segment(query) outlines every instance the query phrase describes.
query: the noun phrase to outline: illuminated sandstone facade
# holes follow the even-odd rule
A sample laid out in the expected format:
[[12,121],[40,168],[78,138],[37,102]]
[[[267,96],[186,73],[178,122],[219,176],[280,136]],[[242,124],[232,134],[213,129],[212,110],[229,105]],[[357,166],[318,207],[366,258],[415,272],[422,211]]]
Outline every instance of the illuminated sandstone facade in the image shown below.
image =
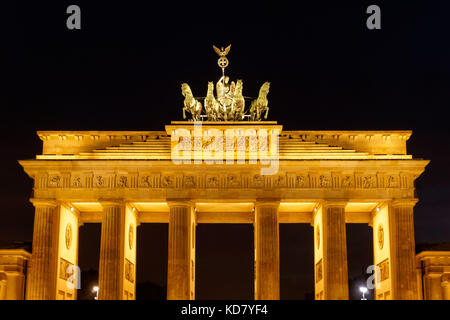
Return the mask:
[[419,253],[416,257],[417,270],[418,274],[417,275],[420,298],[424,300],[450,300],[450,251],[424,251]]
[[26,281],[27,267],[31,256],[30,253],[23,249],[0,249],[0,300],[24,300],[24,296]]
[[[78,265],[78,227],[86,223],[102,223],[101,236],[99,282],[99,299],[135,299],[136,229],[141,223],[169,223],[167,299],[195,299],[195,241],[196,225],[200,223],[246,223],[254,225],[255,269],[255,299],[280,299],[279,248],[279,223],[309,223],[314,229],[315,299],[349,299],[345,223],[366,223],[373,227],[374,245],[374,264],[380,268],[380,286],[374,294],[377,299],[419,299],[416,275],[413,209],[416,202],[414,182],[424,170],[429,161],[413,159],[407,152],[406,145],[411,131],[285,131],[275,122],[203,122],[200,131],[204,136],[205,130],[214,129],[225,136],[227,129],[279,132],[279,136],[270,138],[269,150],[279,138],[277,172],[262,176],[260,168],[270,166],[249,148],[249,136],[244,139],[244,152],[239,153],[237,144],[231,153],[223,152],[223,163],[210,163],[196,160],[195,147],[182,164],[175,162],[173,151],[181,141],[172,134],[179,128],[194,134],[193,122],[173,122],[163,131],[66,131],[37,132],[43,143],[43,152],[36,159],[20,161],[25,171],[34,181],[33,203],[36,208],[33,247],[26,299],[76,299],[76,290],[67,286],[68,267]],[[213,141],[200,139],[200,155]],[[233,164],[226,163],[226,158],[235,160]]]

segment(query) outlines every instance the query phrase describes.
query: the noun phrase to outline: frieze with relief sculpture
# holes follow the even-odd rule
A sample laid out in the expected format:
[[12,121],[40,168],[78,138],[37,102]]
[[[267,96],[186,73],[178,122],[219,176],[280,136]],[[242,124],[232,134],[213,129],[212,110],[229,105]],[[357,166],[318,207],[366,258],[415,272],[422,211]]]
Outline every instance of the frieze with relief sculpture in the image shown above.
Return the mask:
[[[129,176],[122,174],[115,177],[110,174],[93,174],[93,184],[89,185],[84,184],[85,177],[75,172],[70,179],[71,183],[65,187],[74,189],[89,188],[111,188],[110,183],[115,179],[117,188],[130,188]],[[175,183],[174,176],[170,175],[164,175],[160,178],[159,174],[153,174],[144,173],[136,175],[136,181],[140,181],[137,187],[142,188],[175,188]],[[317,183],[311,184],[309,174],[297,174],[294,178],[293,188],[333,188],[331,176],[327,175],[321,174],[315,178]],[[356,189],[381,188],[377,184],[375,175],[365,175],[360,178],[361,183],[356,186]],[[340,188],[355,188],[355,177],[351,174],[346,174],[339,177],[336,183],[340,183]],[[386,174],[380,178],[385,181],[384,187],[391,188],[400,188],[399,177]],[[48,188],[62,188],[61,175],[57,174],[48,175]],[[202,186],[197,186],[198,175],[185,175],[183,182],[184,188],[196,188]],[[257,187],[262,187],[264,183],[263,177],[257,174],[251,176],[250,186]],[[273,178],[273,187],[287,187],[286,177],[278,175]],[[214,188],[218,187],[218,178],[210,175],[206,177],[206,183],[203,187],[210,188]],[[233,177],[228,178],[229,186],[235,187],[239,187],[239,183],[240,175],[233,174]],[[412,177],[407,178],[412,180]]]

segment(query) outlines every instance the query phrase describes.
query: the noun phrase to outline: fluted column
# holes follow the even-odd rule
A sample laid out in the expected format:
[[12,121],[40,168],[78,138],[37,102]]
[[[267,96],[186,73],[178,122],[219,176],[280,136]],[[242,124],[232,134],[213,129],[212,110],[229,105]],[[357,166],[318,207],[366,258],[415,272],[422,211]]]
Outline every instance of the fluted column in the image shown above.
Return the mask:
[[279,231],[278,214],[279,202],[273,201],[257,201],[255,205],[254,238],[255,254],[255,299],[260,300],[278,300],[280,296],[279,253]]
[[323,205],[321,222],[323,235],[323,269],[324,291],[323,299],[328,300],[348,300],[349,296],[348,287],[348,269],[347,258],[346,235],[345,212],[345,202],[325,202]]
[[52,201],[42,201],[32,200],[35,207],[34,228],[33,234],[32,253],[30,264],[30,270],[28,282],[27,300],[46,300],[55,299],[56,273],[56,261],[58,236],[56,227],[57,225],[57,203]]
[[441,278],[442,296],[443,300],[450,300],[450,274],[448,273],[444,273]]
[[120,202],[108,201],[101,203],[103,210],[101,233],[100,261],[99,266],[99,289],[98,296],[100,300],[119,300],[123,298],[122,288],[123,274],[123,257],[124,237],[122,232],[123,228],[125,211],[125,205]]
[[413,300],[418,299],[418,292],[415,267],[415,244],[414,231],[413,210],[416,200],[398,200],[390,202],[389,209],[389,220],[390,248],[392,279],[392,288],[393,300]]
[[168,300],[191,300],[195,298],[194,283],[195,285],[195,216],[193,206],[189,201],[168,202],[170,208],[169,227],[168,254],[167,297]]

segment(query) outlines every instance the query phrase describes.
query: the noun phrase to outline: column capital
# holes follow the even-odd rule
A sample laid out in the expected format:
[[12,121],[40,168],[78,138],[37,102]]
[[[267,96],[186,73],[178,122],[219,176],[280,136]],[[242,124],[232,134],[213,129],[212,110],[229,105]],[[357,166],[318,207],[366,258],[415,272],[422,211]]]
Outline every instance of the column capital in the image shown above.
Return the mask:
[[450,286],[450,273],[444,273],[443,275],[442,273],[441,280],[441,284],[444,286]]
[[40,199],[32,198],[29,200],[36,208],[39,207],[53,207],[53,208],[58,206],[59,202],[54,199]]
[[133,202],[131,201],[125,201],[125,207],[131,208],[130,209],[132,214],[136,220],[136,226],[140,226],[139,216],[138,209],[135,207]]
[[332,207],[340,207],[345,208],[348,203],[348,200],[344,200],[335,199],[331,200],[324,200],[321,204],[323,208]]
[[70,202],[60,202],[61,206],[68,210],[70,210],[77,218],[79,222],[79,226],[84,224],[80,222],[80,211]]
[[179,206],[186,207],[194,207],[195,205],[195,203],[190,199],[174,199],[172,200],[167,200],[167,205],[170,207],[181,207]]
[[256,199],[256,201],[254,203],[255,207],[266,206],[278,206],[280,203],[280,199],[272,199],[265,198],[261,199]]
[[99,202],[103,209],[110,207],[116,207],[125,206],[125,201],[120,199],[99,199]]
[[394,199],[389,203],[394,207],[414,207],[418,201],[418,199]]

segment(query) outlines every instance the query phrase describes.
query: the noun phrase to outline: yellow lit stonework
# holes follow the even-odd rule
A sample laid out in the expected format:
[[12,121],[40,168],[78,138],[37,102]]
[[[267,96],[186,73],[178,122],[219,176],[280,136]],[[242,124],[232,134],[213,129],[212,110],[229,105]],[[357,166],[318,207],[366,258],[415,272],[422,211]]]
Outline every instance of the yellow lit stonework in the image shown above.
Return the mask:
[[[374,228],[374,260],[377,265],[386,260],[381,286],[376,291],[377,299],[419,299],[416,277],[413,218],[413,207],[416,202],[414,182],[422,173],[429,161],[416,159],[407,154],[406,143],[411,135],[411,131],[286,131],[274,121],[204,122],[199,127],[192,122],[173,122],[163,131],[39,131],[38,135],[43,142],[43,151],[36,159],[19,161],[25,171],[34,181],[33,203],[36,209],[33,249],[27,295],[27,299],[76,299],[75,291],[66,288],[61,267],[77,263],[78,241],[78,226],[85,223],[102,223],[99,281],[99,299],[135,299],[136,271],[136,229],[140,223],[169,223],[168,299],[195,299],[195,231],[197,223],[253,223],[255,235],[255,299],[279,299],[279,223],[309,223],[315,230],[314,257],[316,299],[348,299],[347,259],[345,223],[367,223]],[[253,132],[257,134],[265,131],[278,133],[267,137],[267,154],[263,156],[248,146]],[[234,148],[211,152],[207,148],[232,132],[226,130],[235,130],[246,135],[244,139],[233,138]],[[188,152],[179,152],[180,137],[175,137],[176,129],[189,133],[191,138],[185,142],[193,148]],[[261,170],[271,165],[267,160],[278,160],[274,174],[261,174]],[[213,131],[215,137],[196,141],[195,129],[204,137]],[[71,227],[71,244],[67,247],[66,230],[68,223]],[[379,224],[383,229],[383,246],[377,240]]]
[[26,284],[27,267],[31,256],[32,255],[25,250],[21,249],[2,249],[0,252],[0,300],[23,300]]
[[416,256],[417,276],[417,282],[419,290],[419,297],[424,300],[450,300],[450,251],[422,251]]

